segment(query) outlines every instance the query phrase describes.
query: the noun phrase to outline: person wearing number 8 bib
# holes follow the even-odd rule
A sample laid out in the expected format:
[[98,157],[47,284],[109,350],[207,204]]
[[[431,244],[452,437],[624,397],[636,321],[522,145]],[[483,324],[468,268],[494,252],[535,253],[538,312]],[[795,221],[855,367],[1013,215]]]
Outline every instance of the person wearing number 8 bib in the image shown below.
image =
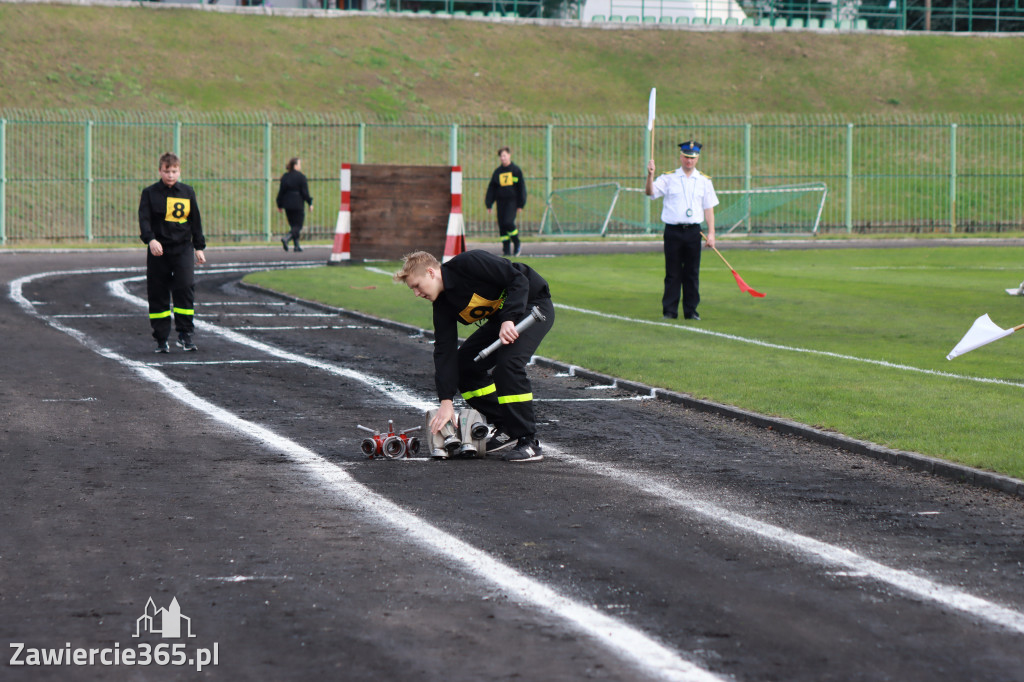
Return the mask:
[[703,145],[695,140],[688,140],[680,144],[680,168],[654,179],[655,163],[653,159],[648,162],[645,192],[653,200],[664,196],[662,218],[665,224],[664,249],[666,270],[662,306],[663,318],[677,319],[681,291],[684,319],[701,320],[697,308],[699,301],[699,272],[701,256],[701,222],[707,222],[707,247],[713,247],[715,243],[715,229],[714,208],[719,202],[710,177],[695,169]]
[[139,208],[140,238],[147,246],[147,290],[150,320],[157,353],[169,353],[168,339],[173,321],[175,329],[178,333],[177,345],[185,351],[198,350],[191,337],[194,331],[194,265],[206,263],[205,252],[206,245],[200,212],[194,188],[180,181],[180,160],[175,154],[167,152],[161,156],[158,164],[160,180],[142,190]]

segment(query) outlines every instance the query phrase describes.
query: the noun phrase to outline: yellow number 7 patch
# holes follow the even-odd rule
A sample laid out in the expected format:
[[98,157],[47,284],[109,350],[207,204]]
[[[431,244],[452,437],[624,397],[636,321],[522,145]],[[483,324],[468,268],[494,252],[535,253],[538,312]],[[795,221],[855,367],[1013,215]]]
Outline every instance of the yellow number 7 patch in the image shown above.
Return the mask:
[[165,220],[169,222],[175,222],[182,223],[187,222],[190,212],[190,200],[182,198],[174,198],[168,197],[167,200]]

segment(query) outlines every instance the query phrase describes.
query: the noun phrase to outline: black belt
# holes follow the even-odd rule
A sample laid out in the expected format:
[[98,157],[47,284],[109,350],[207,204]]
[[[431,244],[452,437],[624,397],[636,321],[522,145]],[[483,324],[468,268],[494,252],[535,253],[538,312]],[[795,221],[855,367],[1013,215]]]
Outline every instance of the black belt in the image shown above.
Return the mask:
[[687,228],[699,228],[701,224],[697,223],[689,223],[687,224],[666,224],[666,227]]

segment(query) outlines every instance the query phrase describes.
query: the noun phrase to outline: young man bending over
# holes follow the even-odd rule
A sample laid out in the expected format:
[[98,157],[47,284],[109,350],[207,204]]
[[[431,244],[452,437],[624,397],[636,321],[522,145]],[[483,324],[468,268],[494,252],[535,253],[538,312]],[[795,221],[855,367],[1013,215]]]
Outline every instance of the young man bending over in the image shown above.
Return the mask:
[[[532,390],[525,368],[554,321],[554,310],[547,282],[529,266],[476,249],[456,256],[443,265],[431,254],[420,251],[405,256],[403,268],[394,276],[395,281],[404,283],[418,296],[433,304],[435,382],[440,406],[429,426],[434,434],[454,417],[453,398],[458,390],[470,406],[484,415],[496,429],[487,446],[489,453],[514,446],[502,459],[515,462],[539,461],[544,457],[537,439]],[[520,334],[515,327],[536,305],[546,320],[537,321]],[[457,324],[481,323],[478,328],[459,348]],[[477,354],[498,339],[502,342],[499,349],[479,362],[473,361]]]

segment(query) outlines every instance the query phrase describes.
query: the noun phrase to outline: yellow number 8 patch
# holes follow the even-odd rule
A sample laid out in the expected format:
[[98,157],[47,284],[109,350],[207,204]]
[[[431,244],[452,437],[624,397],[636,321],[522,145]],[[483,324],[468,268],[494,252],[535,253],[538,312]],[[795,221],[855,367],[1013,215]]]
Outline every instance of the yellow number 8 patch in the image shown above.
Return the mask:
[[190,210],[190,200],[182,198],[174,198],[168,197],[167,200],[165,220],[171,222],[184,223],[188,221]]

